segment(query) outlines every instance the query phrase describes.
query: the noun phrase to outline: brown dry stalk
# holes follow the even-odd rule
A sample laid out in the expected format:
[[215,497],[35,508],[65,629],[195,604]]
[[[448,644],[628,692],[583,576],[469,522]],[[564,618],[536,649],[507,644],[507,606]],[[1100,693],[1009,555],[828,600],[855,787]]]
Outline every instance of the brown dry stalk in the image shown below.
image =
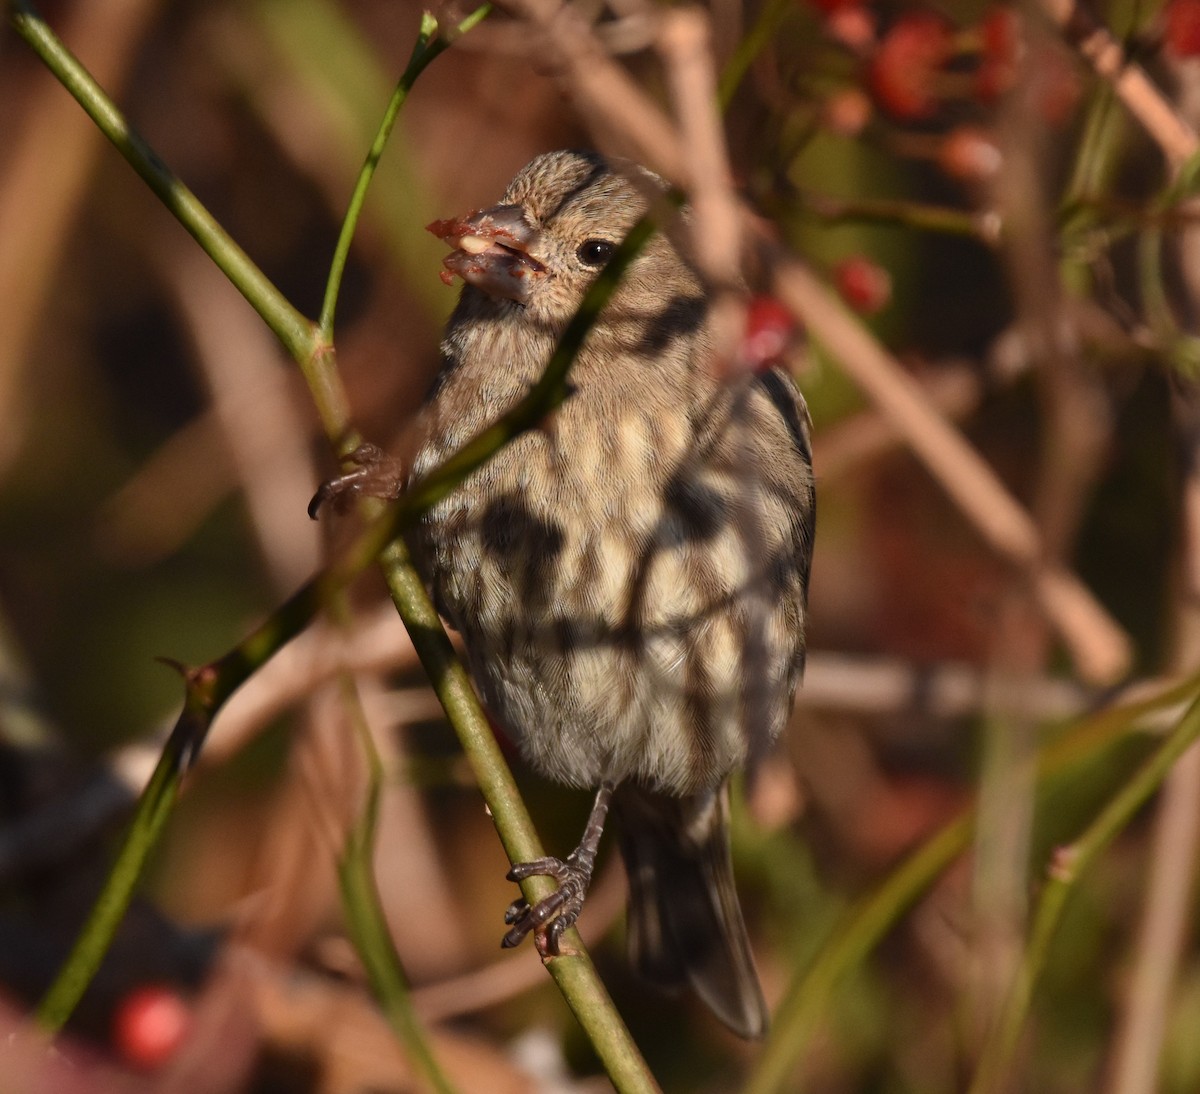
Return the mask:
[[[1070,650],[1082,677],[1106,684],[1124,674],[1130,662],[1130,640],[1080,580],[1063,567],[1044,565],[1041,539],[1034,522],[969,443],[934,407],[921,389],[897,361],[803,263],[763,237],[753,212],[743,204],[738,211],[748,238],[755,241],[761,260],[773,273],[774,290],[782,301],[839,360],[845,370],[876,404],[993,549],[1028,574],[1041,607]],[[603,148],[641,160],[692,193],[697,182],[680,134],[661,109],[610,56],[579,12],[557,0],[505,0],[505,8],[540,34],[544,46],[563,63],[558,75]]]
[[1042,8],[1068,41],[1091,66],[1098,76],[1110,83],[1119,98],[1161,149],[1172,169],[1176,170],[1200,148],[1200,141],[1195,130],[1188,124],[1140,65],[1130,59],[1122,46],[1106,28],[1077,0],[1041,0]]

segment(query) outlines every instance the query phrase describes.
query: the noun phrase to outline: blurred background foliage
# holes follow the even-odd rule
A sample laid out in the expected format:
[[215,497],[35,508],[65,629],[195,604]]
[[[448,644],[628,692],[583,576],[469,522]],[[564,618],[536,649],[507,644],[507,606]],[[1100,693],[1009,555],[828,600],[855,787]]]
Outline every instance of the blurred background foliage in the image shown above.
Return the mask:
[[[726,108],[736,182],[781,238],[827,275],[1039,521],[1131,641],[1130,680],[1195,669],[1186,496],[1196,450],[1194,228],[1153,144],[1038,12],[992,5],[712,0],[716,60],[744,73]],[[21,851],[0,840],[0,1003],[12,1023],[45,986],[95,892],[123,814],[119,786],[94,817],[72,809],[106,760],[134,766],[176,711],[180,680],[157,657],[200,664],[230,647],[318,564],[323,539],[345,531],[304,515],[311,490],[334,470],[299,378],[247,307],[12,33],[0,36],[0,611],[3,615],[0,818],[11,833],[46,810],[69,818],[65,841]],[[998,559],[827,353],[800,345],[791,358],[815,419],[820,518],[809,639],[813,665],[788,738],[739,802],[734,856],[769,1000],[818,953],[845,909],[984,789],[980,835],[836,992],[786,1090],[936,1094],[964,1089],[1054,846],[1075,836],[1153,744],[1153,732],[1092,748],[1038,799],[1019,762],[1109,693],[1080,678],[1006,562]],[[193,775],[141,903],[75,1024],[77,1062],[67,1079],[39,1056],[16,1062],[34,1090],[395,1091],[413,1089],[412,1074],[376,1013],[342,924],[335,874],[336,832],[359,807],[362,762],[334,698],[319,687],[256,714]],[[43,12],[164,159],[302,312],[314,316],[353,178],[415,37],[421,8],[404,0],[60,0]],[[488,819],[375,578],[354,593],[381,651],[362,681],[389,773],[377,858],[380,890],[436,1051],[463,1090],[603,1090],[606,1080],[530,947],[499,963],[500,914],[514,894]],[[351,260],[338,318],[338,357],[362,434],[387,445],[407,422],[437,364],[439,331],[456,297],[438,278],[442,248],[423,225],[491,203],[533,154],[593,141],[555,79],[556,58],[501,12],[441,57],[418,82],[384,158]],[[1193,1092],[1200,1084],[1200,967],[1192,928],[1195,840],[1165,842],[1156,808],[1138,819],[1077,889],[1035,998],[1010,1089]],[[691,1000],[665,1001],[637,985],[623,960],[620,873],[608,859],[582,924],[619,1007],[665,1090],[736,1090],[760,1051],[726,1036]],[[1157,1086],[1120,1085],[1117,1048],[1138,1007],[1139,927],[1156,907],[1147,862],[1176,854],[1179,903]],[[1098,13],[1187,115],[1198,103],[1186,0],[1165,9],[1116,0]],[[1021,250],[1005,242],[1023,202],[1048,228],[1034,240],[1060,286],[1048,320],[1067,331],[1075,394],[1054,403],[1054,358],[1030,341]],[[651,4],[589,5],[630,73],[661,97]],[[148,983],[187,1004],[190,1034],[159,1057],[139,1046],[130,1000]],[[589,803],[517,768],[549,849],[572,845]],[[1020,159],[1032,159],[1038,188],[1004,197]],[[1016,680],[1025,711],[995,702],[996,684]],[[1058,495],[1043,488],[1063,467],[1076,469]]]

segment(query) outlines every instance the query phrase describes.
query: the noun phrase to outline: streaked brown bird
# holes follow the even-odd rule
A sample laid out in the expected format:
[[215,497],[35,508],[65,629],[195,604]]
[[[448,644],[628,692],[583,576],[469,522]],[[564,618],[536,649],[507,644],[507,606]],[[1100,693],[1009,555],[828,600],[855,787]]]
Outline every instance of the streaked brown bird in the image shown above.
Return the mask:
[[[560,783],[599,790],[582,841],[570,856],[517,865],[509,877],[551,874],[560,889],[533,908],[520,899],[509,910],[506,946],[532,932],[550,953],[581,910],[610,801],[630,884],[628,930],[633,964],[648,980],[672,990],[690,985],[724,1023],[745,1038],[763,1035],[768,1020],[733,880],[728,829],[728,779],[761,756],[785,725],[803,665],[807,589],[814,530],[814,497],[806,408],[789,377],[777,369],[726,377],[714,366],[708,295],[698,273],[660,231],[632,262],[570,371],[573,392],[548,425],[514,440],[427,515],[411,546],[440,610],[464,638],[470,667],[486,705],[534,768]],[[423,411],[420,447],[406,474],[422,476],[522,398],[539,376],[591,283],[664,183],[645,169],[577,151],[540,155],[516,175],[497,206],[429,227],[454,248],[443,264],[466,282],[442,344],[443,363]]]

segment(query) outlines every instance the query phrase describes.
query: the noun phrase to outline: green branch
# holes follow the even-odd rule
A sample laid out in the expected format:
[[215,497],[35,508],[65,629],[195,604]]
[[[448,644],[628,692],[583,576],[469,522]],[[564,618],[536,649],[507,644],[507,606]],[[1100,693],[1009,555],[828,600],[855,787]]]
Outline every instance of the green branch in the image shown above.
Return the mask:
[[[51,1031],[62,1027],[94,975],[126,911],[146,861],[171,813],[183,774],[201,747],[210,725],[230,695],[294,636],[358,573],[372,563],[401,532],[510,440],[541,422],[568,395],[567,373],[589,330],[627,266],[653,230],[648,219],[635,227],[590,291],[562,337],[543,376],[524,400],[376,519],[333,564],[297,592],[259,628],[217,662],[186,672],[187,698],[97,902],[64,965],[39,1007],[39,1022]],[[116,107],[33,11],[23,4],[11,16],[17,30],[267,322],[304,370],[331,441],[340,445],[348,435],[347,404],[329,342],[285,300],[195,198],[131,129]],[[542,855],[538,838],[469,682],[401,542],[394,542],[383,559],[389,588],[472,765],[510,858],[518,861]],[[651,1091],[657,1087],[576,936],[570,942],[578,955],[551,960],[549,969],[620,1091]],[[418,47],[389,109],[352,200],[348,221],[356,220],[382,143],[414,78],[448,43],[432,37],[437,26],[426,17]],[[324,320],[330,330],[351,231],[342,233],[327,286]],[[547,878],[533,878],[524,884],[526,895],[535,901],[553,886]],[[397,965],[372,963],[390,994]],[[360,939],[379,939],[367,916],[356,930]],[[485,16],[486,6],[464,20],[459,32]],[[352,870],[343,874],[343,885],[361,881]]]
[[[797,972],[774,1016],[770,1037],[743,1094],[770,1094],[792,1088],[793,1072],[823,1021],[828,1017],[831,998],[837,986],[860,964],[940,875],[969,846],[977,816],[973,803],[921,845],[873,892],[857,901],[808,967]],[[1126,733],[1149,715],[1195,699],[1200,690],[1200,674],[1196,674],[1144,701],[1114,707],[1083,719],[1038,757],[1038,789],[1044,791],[1049,782]]]
[[876,224],[895,227],[900,226],[947,235],[973,238],[992,246],[999,238],[1001,227],[996,217],[986,213],[973,212],[900,199],[871,199],[845,200],[823,194],[804,192],[799,195],[802,200],[799,210],[801,214],[812,217],[828,227],[843,224]]
[[349,931],[389,1023],[406,1050],[415,1070],[422,1074],[436,1094],[454,1094],[455,1089],[441,1069],[413,1007],[408,980],[393,943],[375,879],[374,858],[380,795],[383,782],[383,766],[366,723],[355,684],[347,676],[343,681],[343,701],[353,723],[368,766],[367,798],[358,820],[348,833],[338,864],[339,883]]
[[453,40],[466,33],[490,14],[493,5],[484,3],[459,23],[449,35],[438,35],[438,22],[430,12],[423,13],[418,38],[407,66],[392,95],[377,133],[358,176],[334,252],[318,325],[324,341],[332,345],[336,306],[346,263],[368,189],[400,111],[416,80],[429,64],[452,44]]
[[83,108],[96,125],[259,314],[291,355],[298,360],[311,358],[317,346],[313,324],[295,308],[219,224],[186,185],[168,169],[71,52],[27,2],[14,0],[9,18],[14,29]]
[[177,665],[185,679],[185,701],[149,781],[138,800],[130,826],[93,908],[58,974],[38,1006],[37,1021],[43,1029],[56,1033],[67,1021],[99,967],[128,908],[146,862],[164,828],[178,796],[182,776],[197,757],[214,718],[231,695],[287,642],[308,627],[329,592],[319,579],[305,585],[247,637],[218,660],[194,670]]
[[727,112],[742,81],[757,57],[771,42],[787,17],[796,7],[788,0],[770,0],[761,10],[756,21],[750,31],[740,38],[734,51],[720,74],[717,97],[722,111]]
[[[588,294],[562,337],[542,378],[523,401],[373,522],[338,560],[294,595],[257,630],[225,656],[198,670],[188,670],[186,703],[139,804],[115,864],[69,957],[39,1008],[41,1025],[53,1031],[66,1021],[98,967],[127,908],[147,858],[171,813],[182,777],[227,698],[314,617],[358,573],[382,554],[389,589],[473,768],[509,856],[517,862],[542,855],[537,835],[472,689],[398,535],[511,439],[538,424],[568,396],[567,373],[589,330],[627,266],[653,230],[649,219],[636,226]],[[331,338],[334,315],[350,241],[374,170],[398,112],[418,75],[453,39],[487,16],[486,4],[467,17],[449,37],[437,37],[437,23],[427,14],[410,63],[397,87],[358,180],[332,262],[319,327],[297,312],[176,176],[169,171],[80,64],[29,5],[19,2],[10,13],[14,28],[74,96],[97,125],[270,326],[304,372],[330,440],[343,452],[351,436],[346,395],[336,370]],[[568,942],[577,954],[549,961],[550,971],[620,1091],[653,1091],[657,1087],[576,936]],[[533,901],[553,888],[548,878],[531,878],[522,888]],[[389,959],[372,971],[394,987],[396,969]],[[359,940],[379,937],[368,916],[357,926]],[[343,885],[361,882],[353,870],[343,874]]]
[[971,1094],[981,1094],[1006,1088],[1006,1073],[1032,1001],[1034,989],[1044,967],[1066,904],[1079,878],[1086,872],[1158,789],[1180,758],[1200,737],[1200,698],[1196,698],[1172,731],[1074,842],[1057,849],[1052,857],[1045,886],[1037,904],[1026,949],[1000,1015],[984,1047],[974,1081],[970,1088]]

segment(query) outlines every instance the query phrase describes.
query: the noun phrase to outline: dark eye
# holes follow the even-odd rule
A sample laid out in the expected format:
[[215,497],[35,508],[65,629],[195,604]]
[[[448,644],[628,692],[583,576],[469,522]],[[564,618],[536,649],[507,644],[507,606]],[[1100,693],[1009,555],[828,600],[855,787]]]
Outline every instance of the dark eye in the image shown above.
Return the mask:
[[578,247],[576,254],[579,260],[585,265],[593,267],[601,267],[611,258],[616,248],[615,244],[607,240],[599,239],[588,239]]

